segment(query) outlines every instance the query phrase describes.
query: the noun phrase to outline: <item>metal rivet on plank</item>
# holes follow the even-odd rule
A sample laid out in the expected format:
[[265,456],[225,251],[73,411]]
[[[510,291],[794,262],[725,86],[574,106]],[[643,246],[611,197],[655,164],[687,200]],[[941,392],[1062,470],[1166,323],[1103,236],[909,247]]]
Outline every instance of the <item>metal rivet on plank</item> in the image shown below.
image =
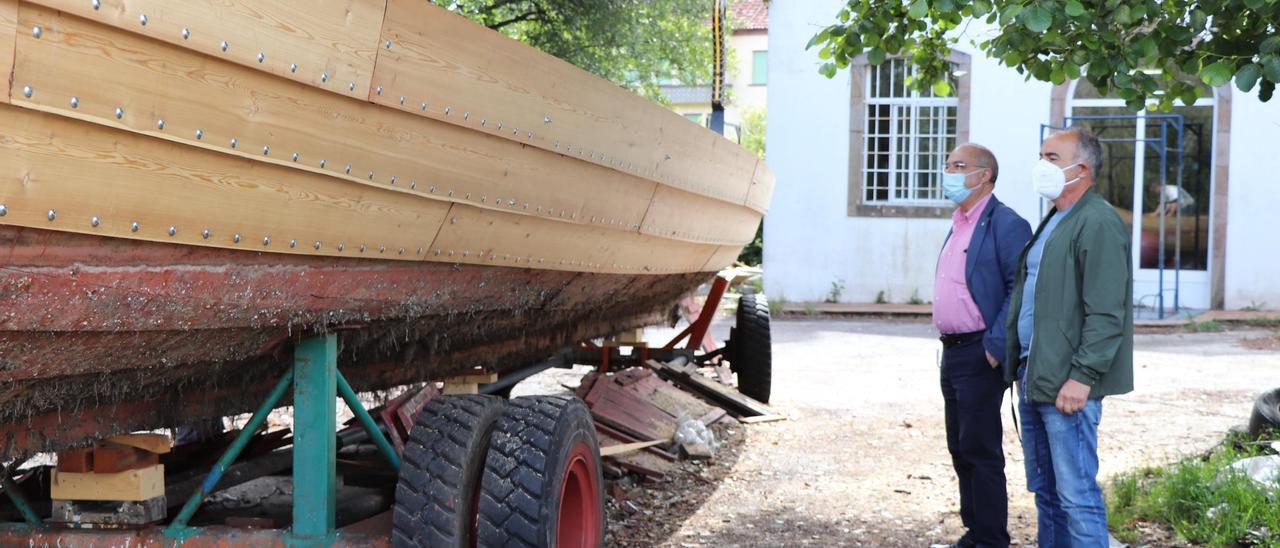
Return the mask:
[[33,27],[32,32],[33,37],[37,39],[41,38],[42,34],[42,29],[40,26],[37,26]]
[[187,28],[183,28],[182,31],[182,36],[184,40],[185,40],[189,39],[190,33],[189,29]]
[[96,216],[95,216],[91,218],[91,226],[94,227],[98,227],[100,224],[100,218]]
[[177,230],[175,226],[170,226],[168,229],[168,233],[171,237],[172,236],[176,235]]
[[298,66],[296,63],[291,63],[290,68],[290,72],[292,73],[296,73]]
[[220,45],[221,51],[226,52],[229,48],[229,44],[226,40],[222,41]]
[[210,229],[206,228],[207,229],[204,229],[202,233],[202,237],[203,239],[207,239],[211,236],[211,232]]
[[165,126],[166,123],[164,119],[160,119],[158,120],[157,121],[157,128],[163,130]]
[[139,21],[142,26],[146,26],[149,20],[147,15],[143,14],[139,16]]
[[314,244],[314,248],[317,250],[321,249],[321,245],[322,245],[320,241],[316,241]]
[[230,147],[232,148],[236,148],[238,143],[238,141],[235,137],[230,140]]
[[257,59],[259,63],[263,63],[265,60],[265,53],[260,51],[257,56]]
[[134,221],[131,225],[131,231],[137,233],[140,229],[140,224],[138,221]]
[[79,104],[79,98],[74,96],[70,98],[70,105],[73,109],[78,108]]
[[52,209],[50,209],[47,215],[48,219],[48,220],[53,221],[56,219],[56,210]]
[[114,112],[115,112],[115,116],[117,119],[121,119],[123,117],[124,113],[124,109],[120,107],[117,107]]
[[296,239],[291,239],[289,245],[290,248],[296,248]]
[[197,129],[195,133],[196,138],[199,140],[203,138],[204,134],[203,130],[201,129]]
[[24,86],[23,91],[23,95],[28,98],[32,97],[33,93],[33,91],[32,87],[28,85],[29,86]]
[[234,235],[233,240],[235,243],[239,243],[241,240],[241,235],[237,233],[237,234]]
[[263,245],[265,246],[270,244],[270,240],[271,241],[269,236],[264,236],[263,241]]

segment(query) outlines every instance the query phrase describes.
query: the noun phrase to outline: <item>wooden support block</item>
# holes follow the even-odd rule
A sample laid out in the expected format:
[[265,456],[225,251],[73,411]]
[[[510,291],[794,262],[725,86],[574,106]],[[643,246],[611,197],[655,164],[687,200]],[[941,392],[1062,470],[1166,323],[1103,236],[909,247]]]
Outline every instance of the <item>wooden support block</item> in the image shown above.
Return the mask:
[[691,460],[704,460],[712,458],[713,454],[710,446],[702,442],[683,442],[680,447],[684,455]]
[[93,448],[92,471],[99,474],[108,473],[115,473],[144,468],[159,464],[159,454],[129,446],[115,445],[107,445]]
[[106,443],[132,447],[155,454],[164,454],[169,453],[172,447],[172,441],[168,436],[161,434],[143,433],[145,434],[130,434],[110,437],[103,441]]
[[52,499],[63,500],[134,501],[141,501],[164,496],[164,466],[158,464],[144,468],[115,473],[74,473],[54,471],[52,478],[50,494]]
[[79,448],[59,452],[57,455],[57,469],[63,472],[80,473],[84,473],[93,471],[93,448]]
[[640,328],[625,331],[616,335],[614,339],[616,343],[622,346],[642,346],[646,345],[644,338],[644,330]]
[[489,374],[472,374],[456,376],[445,380],[442,393],[447,395],[462,394],[478,394],[478,388],[480,384],[488,384],[498,381],[498,373],[491,373]]

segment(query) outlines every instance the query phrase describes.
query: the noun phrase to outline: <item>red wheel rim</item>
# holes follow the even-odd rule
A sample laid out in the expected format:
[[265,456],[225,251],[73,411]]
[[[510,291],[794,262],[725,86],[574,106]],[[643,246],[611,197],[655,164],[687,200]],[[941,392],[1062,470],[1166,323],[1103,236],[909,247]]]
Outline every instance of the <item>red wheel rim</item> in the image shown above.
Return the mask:
[[596,464],[589,445],[584,441],[579,441],[570,452],[561,486],[560,506],[557,527],[557,548],[595,548],[600,535],[602,505],[597,477]]

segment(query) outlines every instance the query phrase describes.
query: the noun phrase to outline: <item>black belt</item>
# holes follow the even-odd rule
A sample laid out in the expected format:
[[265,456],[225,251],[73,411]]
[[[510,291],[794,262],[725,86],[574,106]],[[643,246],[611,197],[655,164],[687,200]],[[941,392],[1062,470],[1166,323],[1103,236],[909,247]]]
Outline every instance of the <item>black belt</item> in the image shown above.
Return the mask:
[[981,340],[985,334],[985,331],[975,331],[975,332],[955,334],[942,334],[939,338],[945,348],[950,348],[959,345]]

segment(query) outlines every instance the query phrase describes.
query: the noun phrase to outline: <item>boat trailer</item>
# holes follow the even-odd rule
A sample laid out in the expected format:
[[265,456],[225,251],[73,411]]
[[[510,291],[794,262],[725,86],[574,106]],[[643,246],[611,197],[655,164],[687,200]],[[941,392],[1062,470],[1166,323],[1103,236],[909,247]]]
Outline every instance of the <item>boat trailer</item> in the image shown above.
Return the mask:
[[[515,384],[547,368],[589,364],[601,372],[650,363],[728,366],[739,375],[740,391],[761,401],[768,401],[770,368],[768,309],[762,297],[746,292],[739,302],[738,318],[726,347],[716,347],[709,328],[730,283],[730,277],[717,275],[700,310],[690,314],[688,327],[664,345],[651,348],[641,340],[615,339],[573,346],[542,363],[502,375],[478,372],[413,389],[369,411],[337,368],[339,336],[331,332],[303,336],[294,348],[293,363],[237,434],[193,445],[222,451],[203,476],[191,462],[208,462],[206,454],[185,449],[187,464],[166,473],[164,462],[179,463],[183,447],[154,446],[154,434],[103,440],[92,448],[63,451],[54,467],[37,467],[17,474],[18,460],[0,473],[0,483],[11,507],[0,509],[21,520],[0,523],[0,545],[113,546],[600,546],[604,532],[604,498],[599,449],[590,413],[579,399],[556,395],[503,399]],[[196,513],[219,491],[291,470],[291,517],[286,528],[277,528],[273,518],[226,516],[221,524]],[[262,431],[273,409],[292,403],[292,434]],[[392,500],[349,485],[363,477],[396,484]],[[340,492],[361,491],[375,511],[344,511]],[[355,418],[341,430],[337,422],[337,398],[343,399]],[[171,520],[165,510],[179,498],[185,502]]]

